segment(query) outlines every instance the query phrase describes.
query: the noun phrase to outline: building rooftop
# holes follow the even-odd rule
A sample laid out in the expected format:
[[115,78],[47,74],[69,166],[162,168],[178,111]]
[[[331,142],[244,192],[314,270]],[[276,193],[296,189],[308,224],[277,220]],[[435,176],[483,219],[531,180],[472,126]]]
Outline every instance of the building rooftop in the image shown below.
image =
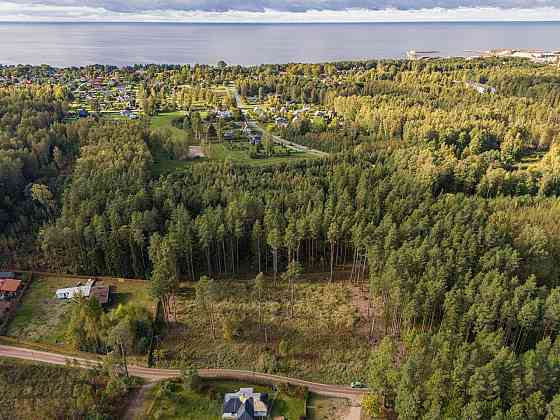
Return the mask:
[[0,279],[0,292],[16,292],[19,288],[21,286],[21,282],[20,280],[12,279]]
[[93,286],[90,291],[90,298],[95,297],[100,304],[103,305],[107,304],[109,302],[110,288],[107,286]]

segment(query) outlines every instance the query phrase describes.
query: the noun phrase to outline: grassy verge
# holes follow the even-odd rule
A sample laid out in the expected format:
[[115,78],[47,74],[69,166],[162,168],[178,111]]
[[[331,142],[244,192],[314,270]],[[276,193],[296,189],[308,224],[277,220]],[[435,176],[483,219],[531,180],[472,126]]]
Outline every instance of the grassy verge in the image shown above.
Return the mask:
[[[252,281],[220,279],[220,291],[212,305],[216,328],[215,339],[211,334],[209,315],[196,304],[193,284],[184,284],[177,297],[177,320],[170,325],[154,354],[156,364],[161,367],[178,366],[188,363],[200,368],[207,367],[230,368],[275,373],[326,383],[338,383],[347,384],[354,380],[366,380],[366,367],[362,361],[367,359],[370,347],[367,337],[367,327],[360,320],[357,309],[353,302],[349,284],[340,282],[329,284],[325,278],[317,280],[315,276],[297,283],[293,319],[289,309],[290,296],[288,286],[280,282],[276,285],[268,277],[265,297],[259,302],[256,298]],[[263,321],[259,323],[259,306]]]
[[[178,381],[167,381],[159,384],[150,390],[148,397],[145,402],[145,418],[152,419],[210,420],[214,420],[220,418],[222,414],[222,408],[224,395],[229,392],[236,392],[240,388],[249,387],[253,388],[255,392],[268,393],[271,398],[277,393],[270,387],[233,381],[205,381],[198,391],[187,389]],[[281,390],[277,395],[272,406],[271,416],[283,416],[288,420],[299,420],[304,413],[304,400]]]

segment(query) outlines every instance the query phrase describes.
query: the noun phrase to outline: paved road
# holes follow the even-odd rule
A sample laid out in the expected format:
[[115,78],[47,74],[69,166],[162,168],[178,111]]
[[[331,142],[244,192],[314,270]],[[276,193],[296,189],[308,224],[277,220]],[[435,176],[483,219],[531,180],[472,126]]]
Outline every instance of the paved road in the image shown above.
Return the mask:
[[[247,381],[255,383],[278,384],[287,384],[306,387],[311,391],[320,395],[350,399],[354,404],[358,404],[367,390],[359,389],[353,389],[348,386],[322,384],[275,375],[240,370],[218,369],[200,369],[198,372],[201,377],[209,379],[226,379]],[[0,345],[0,357],[9,357],[61,365],[65,365],[69,362],[75,362],[79,367],[90,368],[100,365],[102,358],[92,359],[79,358],[60,354],[34,350],[12,346]],[[159,381],[180,376],[180,370],[170,369],[147,368],[138,366],[128,366],[130,375],[140,377],[150,382]]]
[[[286,147],[296,151],[309,153],[314,154],[321,157],[327,157],[330,155],[328,153],[315,149],[292,142],[275,135],[271,135],[273,141]],[[265,131],[256,121],[250,120],[247,117],[247,113],[243,106],[240,94],[237,90],[234,90],[236,103],[238,108],[242,110],[242,113],[246,119],[248,124],[251,129],[258,131],[262,133]]]

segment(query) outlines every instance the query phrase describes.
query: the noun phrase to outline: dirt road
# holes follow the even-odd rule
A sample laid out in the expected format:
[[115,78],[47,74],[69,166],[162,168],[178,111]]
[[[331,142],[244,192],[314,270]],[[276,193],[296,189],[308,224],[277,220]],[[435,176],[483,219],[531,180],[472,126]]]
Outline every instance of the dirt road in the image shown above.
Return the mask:
[[[275,375],[240,370],[220,369],[200,369],[198,372],[201,377],[208,379],[223,379],[240,380],[254,383],[277,384],[286,384],[307,387],[310,391],[320,395],[350,399],[355,404],[360,402],[362,397],[368,391],[361,389],[353,389],[348,386],[324,384],[317,383]],[[69,362],[76,363],[79,367],[90,368],[100,365],[102,358],[92,359],[78,358],[55,353],[40,351],[12,346],[0,345],[0,357],[9,357],[61,365],[65,365]],[[130,374],[144,379],[149,382],[154,382],[180,376],[180,370],[149,368],[129,365],[128,369]]]

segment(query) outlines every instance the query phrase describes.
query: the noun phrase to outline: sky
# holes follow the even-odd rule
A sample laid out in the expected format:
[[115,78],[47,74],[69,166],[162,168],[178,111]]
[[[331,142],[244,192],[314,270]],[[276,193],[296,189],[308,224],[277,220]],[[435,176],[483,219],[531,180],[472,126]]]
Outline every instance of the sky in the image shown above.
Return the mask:
[[0,21],[160,21],[183,22],[398,22],[423,21],[560,21],[560,0],[16,0],[15,0],[0,0]]

